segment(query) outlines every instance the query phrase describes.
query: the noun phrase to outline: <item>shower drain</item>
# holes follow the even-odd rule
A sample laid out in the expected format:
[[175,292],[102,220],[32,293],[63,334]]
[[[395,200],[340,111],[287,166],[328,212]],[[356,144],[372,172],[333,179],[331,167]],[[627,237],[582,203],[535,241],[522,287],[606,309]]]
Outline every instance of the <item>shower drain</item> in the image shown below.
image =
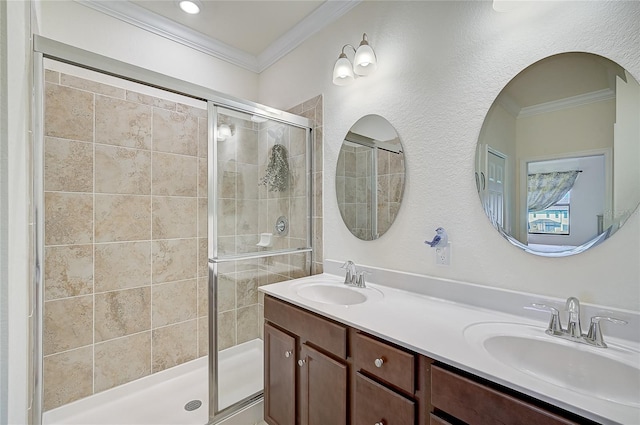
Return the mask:
[[197,409],[202,406],[202,401],[198,400],[191,400],[193,401],[189,401],[184,407],[185,410],[188,411],[193,411]]

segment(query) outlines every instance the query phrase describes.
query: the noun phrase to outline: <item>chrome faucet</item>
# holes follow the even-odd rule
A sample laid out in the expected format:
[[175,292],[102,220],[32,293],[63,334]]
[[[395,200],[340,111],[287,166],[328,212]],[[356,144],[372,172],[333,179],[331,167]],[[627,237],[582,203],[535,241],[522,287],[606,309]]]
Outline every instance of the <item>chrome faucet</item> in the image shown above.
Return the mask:
[[567,328],[563,329],[560,319],[559,310],[553,307],[543,304],[533,303],[531,307],[524,308],[540,311],[550,312],[552,315],[546,333],[550,335],[577,342],[599,347],[606,348],[607,346],[604,341],[599,321],[606,320],[616,324],[627,324],[625,320],[602,316],[595,316],[591,318],[591,323],[587,334],[582,333],[580,318],[580,304],[578,299],[574,297],[569,297],[566,301],[565,307],[568,314],[568,321]]
[[364,271],[358,272],[356,266],[354,262],[349,260],[343,264],[340,268],[346,269],[346,272],[344,284],[347,285],[364,288],[366,285],[365,278],[365,274],[370,274],[370,272]]
[[346,269],[346,272],[344,284],[347,285],[355,285],[357,277],[357,270],[354,262],[350,260],[346,261],[341,267],[341,268]]
[[569,317],[566,332],[573,338],[582,338],[582,332],[580,320],[580,304],[578,299],[574,297],[569,297],[566,302],[566,310],[569,314]]

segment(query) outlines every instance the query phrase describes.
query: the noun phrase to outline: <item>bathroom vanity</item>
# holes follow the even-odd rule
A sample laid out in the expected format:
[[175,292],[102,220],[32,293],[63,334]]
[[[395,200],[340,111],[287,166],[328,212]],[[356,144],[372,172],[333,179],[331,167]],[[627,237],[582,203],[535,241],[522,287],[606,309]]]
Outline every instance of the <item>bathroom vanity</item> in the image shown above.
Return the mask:
[[[441,354],[463,349],[459,341],[444,334],[452,332],[452,322],[456,316],[470,316],[454,303],[423,297],[379,286],[362,289],[362,293],[382,291],[383,295],[345,305],[332,304],[331,297],[341,297],[343,284],[334,276],[322,275],[261,287],[264,293],[265,401],[265,421],[271,425],[324,424],[384,425],[469,424],[560,424],[627,423],[636,415],[640,420],[640,409],[626,410],[626,419],[600,417],[597,413],[581,410],[590,406],[571,406],[552,391],[544,394],[545,386],[527,388],[528,380],[515,374],[512,382],[497,372],[492,380],[493,366],[483,366],[484,360],[471,349],[446,357]],[[320,302],[297,296],[307,292],[307,288],[324,284],[333,285]],[[498,314],[479,310],[473,312],[481,321],[490,317],[505,320]],[[404,338],[408,334],[428,335],[416,344],[417,339]],[[425,310],[410,322],[408,318],[417,312],[417,306]],[[391,331],[394,323],[405,323],[395,332]],[[443,320],[432,320],[435,315]]]
[[[272,297],[265,296],[265,420],[272,425],[302,424],[377,425],[446,424],[464,422],[471,424],[501,423],[518,424],[574,424],[591,422],[519,394],[510,392],[423,356],[356,329],[327,319]],[[300,417],[296,421],[296,410]]]

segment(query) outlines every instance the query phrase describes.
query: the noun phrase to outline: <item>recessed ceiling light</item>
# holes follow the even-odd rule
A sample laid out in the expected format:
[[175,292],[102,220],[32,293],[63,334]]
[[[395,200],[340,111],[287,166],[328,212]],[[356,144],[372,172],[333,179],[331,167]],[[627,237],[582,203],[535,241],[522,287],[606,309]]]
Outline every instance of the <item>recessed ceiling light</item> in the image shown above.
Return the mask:
[[180,0],[178,3],[180,9],[189,14],[197,14],[200,12],[201,8],[201,4],[199,1],[193,0]]

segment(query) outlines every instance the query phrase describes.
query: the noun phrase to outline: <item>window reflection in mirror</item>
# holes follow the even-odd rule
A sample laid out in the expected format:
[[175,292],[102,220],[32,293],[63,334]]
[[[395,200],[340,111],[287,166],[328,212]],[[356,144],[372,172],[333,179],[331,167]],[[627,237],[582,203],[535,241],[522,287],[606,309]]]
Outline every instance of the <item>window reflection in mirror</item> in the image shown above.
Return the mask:
[[352,234],[363,240],[374,240],[383,235],[389,228],[397,215],[402,199],[405,178],[404,155],[401,143],[393,126],[385,119],[377,115],[367,115],[358,120],[351,128],[345,137],[339,154],[336,172],[336,192],[339,209],[344,222]]
[[[573,52],[548,57],[528,67],[511,80],[498,96],[488,112],[479,137],[476,158],[476,182],[484,210],[495,227],[515,245],[535,254],[554,256],[575,254],[601,242],[620,228],[640,204],[640,85],[624,68],[606,58],[593,54]],[[556,180],[545,187],[540,179],[553,173]],[[568,186],[559,191],[561,174],[569,177]],[[533,196],[539,198],[540,202],[532,203]]]

